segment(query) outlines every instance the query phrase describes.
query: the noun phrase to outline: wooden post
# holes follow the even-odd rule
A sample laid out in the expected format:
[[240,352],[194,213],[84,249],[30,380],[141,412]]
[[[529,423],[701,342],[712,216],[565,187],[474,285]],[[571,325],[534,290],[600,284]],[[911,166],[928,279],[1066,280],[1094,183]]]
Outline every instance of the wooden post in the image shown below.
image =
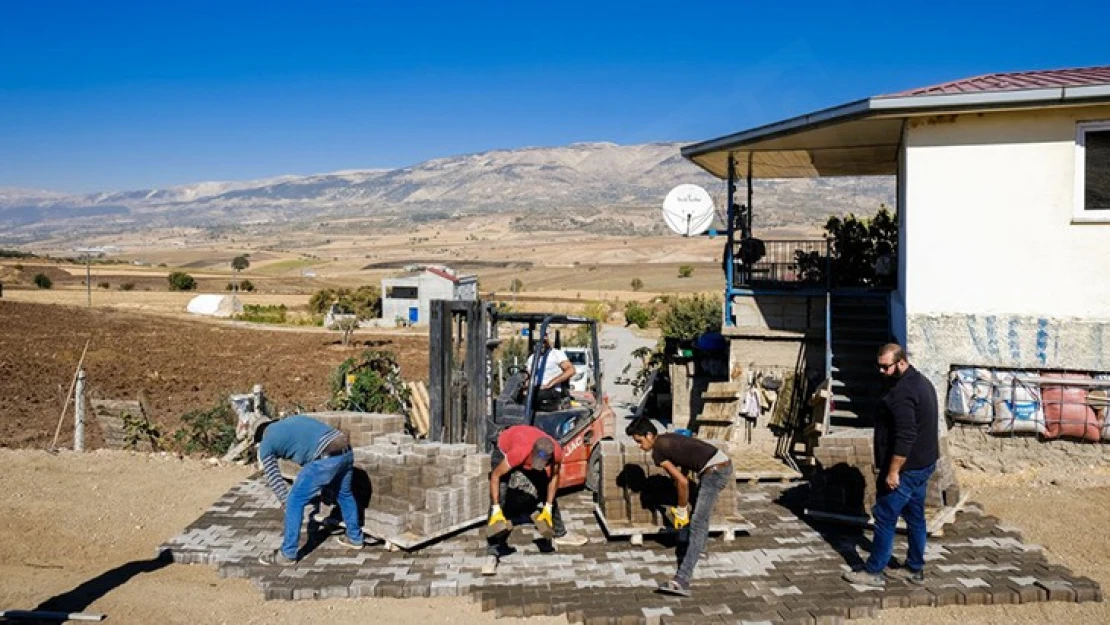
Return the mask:
[[488,338],[488,321],[480,301],[465,301],[466,329],[465,376],[467,388],[465,436],[466,442],[483,446],[485,442],[487,413],[486,408],[488,382],[490,374],[486,345]]
[[430,304],[429,325],[430,352],[429,357],[429,381],[428,385],[429,397],[430,426],[429,437],[432,441],[444,441],[445,428],[450,407],[449,398],[452,342],[451,337],[451,314],[448,306],[449,302],[442,300],[432,300]]

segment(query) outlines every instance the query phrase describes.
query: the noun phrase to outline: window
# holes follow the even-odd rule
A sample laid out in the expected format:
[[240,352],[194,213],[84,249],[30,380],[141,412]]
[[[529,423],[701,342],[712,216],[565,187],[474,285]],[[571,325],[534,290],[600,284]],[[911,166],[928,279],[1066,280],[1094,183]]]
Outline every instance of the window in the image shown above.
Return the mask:
[[1087,221],[1110,222],[1110,121],[1079,123],[1076,142],[1076,177],[1075,210],[1074,216],[1076,221]]
[[394,286],[387,289],[387,297],[391,299],[409,299],[414,300],[419,298],[418,291],[418,287],[400,286]]

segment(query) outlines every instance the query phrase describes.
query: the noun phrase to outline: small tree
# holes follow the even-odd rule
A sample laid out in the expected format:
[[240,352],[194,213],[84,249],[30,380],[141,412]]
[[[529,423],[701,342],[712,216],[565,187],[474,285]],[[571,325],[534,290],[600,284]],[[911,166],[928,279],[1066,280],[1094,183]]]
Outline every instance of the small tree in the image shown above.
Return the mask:
[[48,276],[43,273],[39,273],[34,276],[33,281],[36,286],[41,289],[51,289],[53,284],[52,280]]
[[663,331],[664,336],[685,340],[691,340],[702,334],[719,331],[722,324],[722,305],[720,301],[698,295],[691,298],[680,298],[672,301],[669,307],[663,314],[660,320],[660,327]]
[[634,292],[640,291],[643,287],[643,281],[639,278],[634,278],[631,282],[631,287]]
[[196,282],[192,276],[183,272],[171,272],[168,277],[168,281],[170,286],[170,290],[175,291],[190,291],[196,289]]
[[510,291],[514,293],[518,293],[524,290],[524,283],[518,278],[514,278],[510,285]]
[[235,273],[236,282],[239,273],[249,267],[250,263],[246,255],[241,255],[233,258],[230,265]]
[[627,324],[631,325],[635,325],[641,329],[646,328],[654,317],[654,310],[644,306],[637,302],[629,302],[625,307],[624,314]]
[[691,265],[681,265],[678,270],[678,278],[686,278],[691,277],[694,271],[694,267]]

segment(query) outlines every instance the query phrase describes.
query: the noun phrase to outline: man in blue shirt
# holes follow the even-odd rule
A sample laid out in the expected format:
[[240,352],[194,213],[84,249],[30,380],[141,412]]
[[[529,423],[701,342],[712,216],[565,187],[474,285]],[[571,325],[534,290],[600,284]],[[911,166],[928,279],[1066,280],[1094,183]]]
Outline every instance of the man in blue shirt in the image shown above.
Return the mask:
[[[359,523],[357,505],[351,490],[353,471],[353,455],[346,435],[330,426],[303,415],[296,415],[277,421],[263,421],[255,430],[254,440],[259,445],[258,454],[267,482],[285,509],[283,540],[281,549],[263,555],[258,559],[264,564],[292,565],[296,563],[305,506],[325,488],[337,490],[337,500],[346,528],[346,536],[339,539],[341,544],[354,549],[362,549],[365,540]],[[278,466],[278,459],[286,459],[301,464],[301,469],[289,490]]]

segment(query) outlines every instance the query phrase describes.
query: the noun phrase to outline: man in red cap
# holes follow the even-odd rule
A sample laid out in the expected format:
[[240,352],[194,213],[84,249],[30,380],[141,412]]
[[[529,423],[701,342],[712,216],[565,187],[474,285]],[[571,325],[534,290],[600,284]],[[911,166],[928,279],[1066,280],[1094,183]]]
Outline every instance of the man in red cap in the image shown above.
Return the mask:
[[[499,557],[508,551],[506,543],[511,532],[511,526],[502,508],[509,488],[509,477],[514,471],[518,472],[532,484],[538,497],[544,497],[541,511],[532,517],[541,533],[550,528],[552,542],[557,545],[579,546],[588,543],[587,537],[569,533],[564,524],[556,501],[563,453],[561,447],[554,439],[538,428],[526,425],[508,427],[499,435],[494,460],[496,464],[490,474],[490,492],[492,505],[489,517],[487,537],[487,560],[482,571],[484,575],[495,575]],[[509,512],[527,512],[527,509]],[[498,463],[497,456],[503,457]]]

